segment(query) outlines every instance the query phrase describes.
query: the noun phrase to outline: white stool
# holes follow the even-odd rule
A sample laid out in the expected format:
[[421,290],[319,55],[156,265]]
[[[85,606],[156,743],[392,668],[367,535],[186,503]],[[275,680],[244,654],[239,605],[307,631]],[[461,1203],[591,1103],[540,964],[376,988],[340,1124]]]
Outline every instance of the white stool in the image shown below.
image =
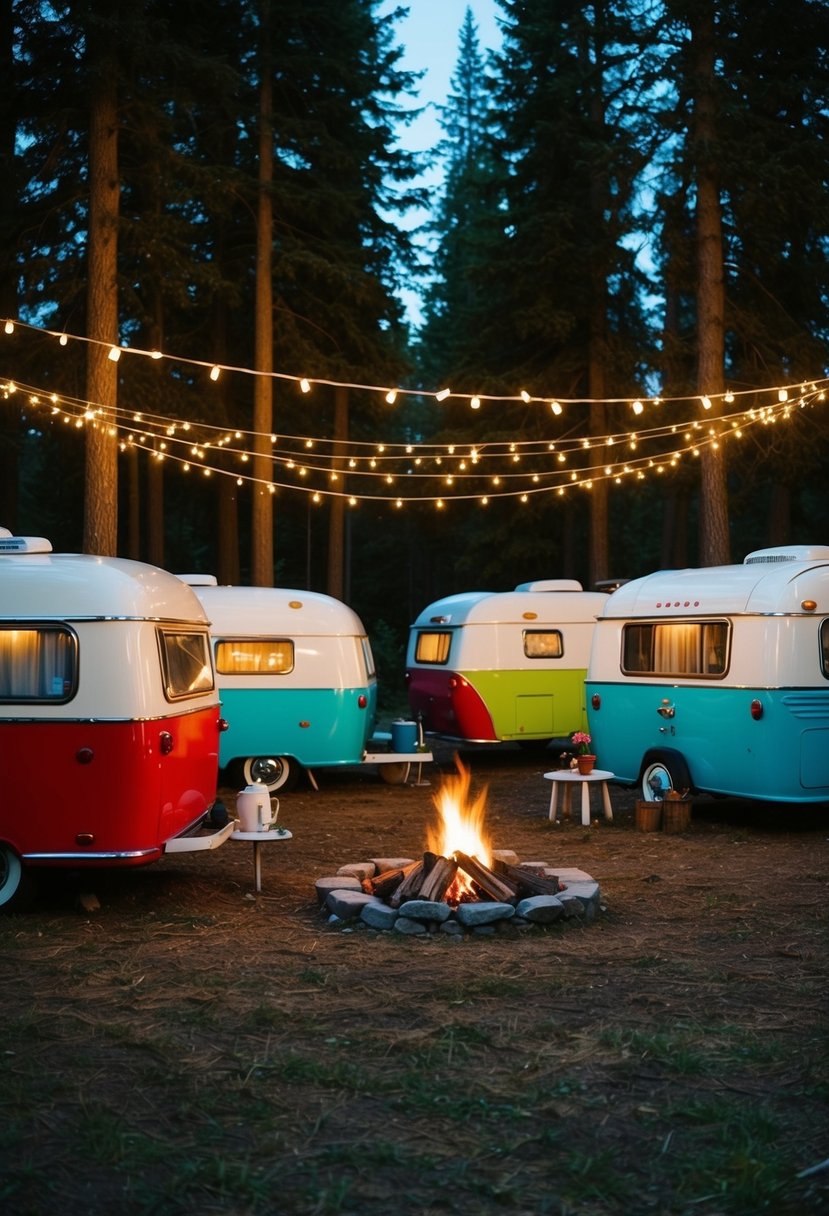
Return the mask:
[[549,820],[556,823],[557,813],[558,793],[560,786],[563,790],[562,805],[562,814],[570,815],[570,802],[571,792],[576,783],[581,785],[581,818],[583,826],[590,826],[591,821],[590,798],[590,785],[597,782],[600,788],[603,809],[606,819],[612,821],[613,817],[607,782],[614,777],[614,773],[606,770],[594,769],[589,775],[583,775],[577,770],[557,770],[545,773],[544,778],[552,782],[552,788],[549,811]]

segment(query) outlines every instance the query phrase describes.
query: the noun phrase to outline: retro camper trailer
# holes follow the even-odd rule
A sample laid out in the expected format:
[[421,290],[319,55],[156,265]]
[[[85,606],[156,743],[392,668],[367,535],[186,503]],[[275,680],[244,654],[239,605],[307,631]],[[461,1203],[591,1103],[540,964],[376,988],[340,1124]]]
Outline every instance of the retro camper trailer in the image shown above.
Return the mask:
[[219,739],[222,725],[211,660],[206,618],[197,597],[172,575],[139,562],[85,555],[52,553],[48,539],[11,536],[5,529],[0,537],[0,749],[5,793],[0,810],[0,908],[25,903],[37,867],[139,866],[158,860],[164,853],[214,847],[225,840],[234,826],[215,809],[216,830],[210,827],[217,784]]
[[520,584],[514,591],[502,593],[474,592],[448,596],[425,607],[410,628],[406,672],[409,703],[412,713],[419,716],[426,734],[466,743],[496,743],[512,741],[537,748],[587,726],[584,683],[595,619],[609,597],[605,593],[584,591],[576,580],[545,580]]
[[360,618],[345,603],[323,594],[289,589],[218,585],[212,575],[179,575],[195,590],[209,619],[223,714],[229,726],[220,743],[220,764],[232,778],[245,784],[261,782],[273,793],[290,790],[304,769],[313,781],[314,769],[376,762],[387,780],[407,779],[410,763],[427,757],[412,754],[372,753],[377,704],[377,682],[370,644]]
[[740,565],[660,571],[624,584],[608,599],[595,630],[587,680],[589,728],[600,764],[625,782],[639,785],[643,799],[659,798],[669,788],[783,802],[808,803],[829,800],[829,546],[793,546],[753,551]]

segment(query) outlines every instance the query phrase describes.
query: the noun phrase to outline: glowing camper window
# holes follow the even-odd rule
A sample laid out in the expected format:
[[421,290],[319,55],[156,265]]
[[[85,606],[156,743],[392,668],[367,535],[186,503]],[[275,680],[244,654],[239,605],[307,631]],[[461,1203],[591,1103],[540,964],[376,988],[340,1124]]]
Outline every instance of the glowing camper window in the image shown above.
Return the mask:
[[216,646],[216,667],[219,674],[233,675],[248,674],[267,676],[287,674],[294,669],[294,642],[288,639],[260,639],[236,639],[219,641]]
[[643,674],[664,676],[722,678],[727,671],[729,656],[729,627],[727,621],[628,623],[624,628],[622,666],[625,673],[635,675]]
[[76,691],[78,659],[76,636],[69,629],[50,626],[23,627],[5,626],[0,629],[0,701],[57,703],[69,701]]
[[451,632],[445,631],[436,631],[434,632],[419,632],[417,639],[415,657],[417,662],[432,664],[445,664],[448,660],[451,642]]
[[158,632],[164,678],[165,693],[169,701],[210,691],[214,686],[213,673],[210,659],[208,635],[204,632],[161,629]]
[[537,658],[548,659],[561,657],[563,653],[563,641],[561,632],[557,630],[524,630],[524,652],[525,656],[532,659]]

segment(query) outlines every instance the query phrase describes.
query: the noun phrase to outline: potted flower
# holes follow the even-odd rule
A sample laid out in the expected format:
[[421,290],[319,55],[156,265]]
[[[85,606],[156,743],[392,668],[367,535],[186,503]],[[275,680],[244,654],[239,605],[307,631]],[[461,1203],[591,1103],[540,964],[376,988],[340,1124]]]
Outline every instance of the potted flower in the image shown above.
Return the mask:
[[592,740],[590,734],[580,731],[573,731],[570,736],[571,742],[576,749],[576,757],[579,773],[583,775],[590,775],[596,763],[596,755],[590,752],[590,747]]

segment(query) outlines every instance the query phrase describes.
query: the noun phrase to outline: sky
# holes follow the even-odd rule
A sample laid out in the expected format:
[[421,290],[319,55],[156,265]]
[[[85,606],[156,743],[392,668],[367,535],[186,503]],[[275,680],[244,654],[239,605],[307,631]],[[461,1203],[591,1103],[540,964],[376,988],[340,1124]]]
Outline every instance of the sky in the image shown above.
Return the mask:
[[[399,66],[407,70],[424,71],[416,104],[426,106],[424,113],[401,134],[401,142],[414,151],[431,150],[442,136],[435,107],[445,103],[459,56],[460,34],[467,7],[471,9],[482,53],[500,46],[501,39],[495,16],[502,12],[493,0],[402,0],[410,14],[396,24],[396,41],[405,51]],[[404,291],[403,298],[410,320],[416,325],[421,319],[418,295]],[[439,182],[439,176],[433,171],[417,182],[432,187]],[[384,12],[396,6],[397,0],[390,0],[381,7]],[[411,215],[411,227],[423,221],[423,215]]]

